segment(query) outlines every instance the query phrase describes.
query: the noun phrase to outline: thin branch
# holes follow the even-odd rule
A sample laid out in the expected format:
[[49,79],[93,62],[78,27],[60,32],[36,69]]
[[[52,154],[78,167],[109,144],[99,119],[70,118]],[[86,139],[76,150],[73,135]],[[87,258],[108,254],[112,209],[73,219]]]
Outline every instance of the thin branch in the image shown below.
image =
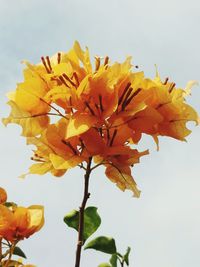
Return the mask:
[[79,222],[78,237],[78,241],[77,245],[76,256],[75,267],[79,267],[80,266],[81,252],[84,241],[83,239],[84,229],[84,212],[87,201],[90,195],[89,190],[89,179],[91,171],[91,167],[92,157],[90,157],[88,162],[86,172],[84,177],[85,181],[84,186],[84,194],[81,206],[79,209]]
[[2,238],[0,238],[0,261],[2,258]]
[[84,171],[88,170],[83,166],[83,163],[76,165],[80,167],[80,168],[86,170]]
[[11,246],[9,250],[9,254],[8,252],[9,255],[8,260],[6,262],[5,267],[8,267],[11,259],[16,245],[18,241],[16,242],[14,242]]
[[104,164],[106,162],[103,161],[99,163],[92,167],[91,170],[92,171],[98,167]]
[[7,249],[5,253],[2,254],[1,259],[4,259],[8,254],[9,256],[10,251],[10,247],[9,249]]

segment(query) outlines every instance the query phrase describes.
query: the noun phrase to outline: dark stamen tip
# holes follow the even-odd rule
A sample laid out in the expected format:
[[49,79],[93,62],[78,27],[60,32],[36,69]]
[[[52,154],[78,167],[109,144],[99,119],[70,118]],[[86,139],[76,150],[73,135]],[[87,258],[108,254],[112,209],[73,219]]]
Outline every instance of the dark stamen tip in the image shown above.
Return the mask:
[[41,57],[41,60],[47,72],[47,73],[51,73],[51,71],[48,67],[47,65],[44,57]]
[[76,84],[68,77],[66,73],[62,73],[64,74],[62,75],[70,84],[71,82],[71,85],[76,87]]
[[63,76],[60,75],[59,78],[62,83],[67,87],[69,88],[68,84],[66,82],[63,77]]
[[86,101],[84,102],[86,106],[89,110],[92,115],[95,116],[95,114],[93,110],[90,106],[88,102]]
[[174,83],[172,83],[171,87],[169,88],[169,92],[170,94],[173,90],[176,84]]
[[102,95],[99,95],[99,101],[101,112],[105,111],[104,110],[102,100]]
[[46,56],[47,63],[49,68],[50,72],[52,71],[51,63],[49,57],[50,56]]
[[100,58],[99,57],[95,57],[95,71],[99,71],[98,70],[100,66]]
[[106,66],[107,65],[109,61],[109,57],[107,56],[106,55],[104,62],[104,66]]
[[164,82],[163,85],[166,85],[169,79],[168,77],[167,77]]
[[122,94],[119,99],[118,104],[118,106],[121,104],[124,97],[131,84],[132,83],[128,82]]
[[59,51],[57,55],[57,61],[59,65],[61,61],[61,53]]
[[117,133],[117,129],[115,129],[113,133],[113,134],[112,138],[110,142],[110,146],[112,146]]
[[76,150],[71,144],[71,143],[64,140],[62,140],[62,144],[63,143],[68,146],[75,155],[77,155],[77,151]]

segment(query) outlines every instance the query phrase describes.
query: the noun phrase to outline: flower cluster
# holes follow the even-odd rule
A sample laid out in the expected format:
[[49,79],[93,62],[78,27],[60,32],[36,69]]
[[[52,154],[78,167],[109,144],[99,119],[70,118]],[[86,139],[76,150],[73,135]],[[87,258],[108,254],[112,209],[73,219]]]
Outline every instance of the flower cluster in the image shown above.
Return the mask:
[[7,195],[6,190],[0,187],[0,265],[4,267],[11,266],[21,267],[22,266],[26,266],[35,267],[32,265],[24,265],[21,260],[17,261],[12,260],[12,255],[16,255],[20,256],[25,257],[25,256],[21,249],[16,246],[19,241],[30,236],[36,232],[40,230],[44,223],[44,211],[43,206],[35,205],[31,206],[27,208],[19,206],[13,202],[7,202]]
[[143,71],[132,70],[131,57],[127,58],[123,63],[110,64],[109,58],[95,57],[94,67],[91,63],[88,48],[84,52],[77,41],[68,53],[59,53],[52,57],[42,57],[39,64],[35,65],[25,62],[27,67],[24,71],[24,81],[18,84],[16,90],[8,95],[10,105],[12,109],[9,117],[3,120],[5,125],[9,123],[17,123],[23,128],[22,135],[27,138],[27,143],[35,145],[36,149],[32,158],[36,163],[30,167],[30,174],[43,174],[50,172],[55,176],[61,176],[69,169],[76,166],[83,167],[83,163],[92,158],[97,165],[104,165],[106,169],[106,176],[122,190],[129,189],[138,197],[140,193],[131,174],[131,168],[134,164],[139,162],[140,157],[148,153],[148,150],[139,153],[135,148],[143,134],[151,135],[158,145],[158,136],[168,136],[183,141],[190,131],[186,126],[187,121],[198,121],[198,116],[195,110],[185,102],[185,97],[189,94],[193,82],[190,82],[185,90],[176,87],[175,83],[168,80],[162,81],[158,75],[153,79],[145,78]]
[[2,188],[0,188],[0,238],[4,238],[6,240],[12,242],[10,243],[17,242],[25,238],[27,238],[31,235],[40,230],[44,223],[44,211],[43,206],[33,205],[27,208],[18,206],[14,203],[7,202],[7,196],[6,191]]

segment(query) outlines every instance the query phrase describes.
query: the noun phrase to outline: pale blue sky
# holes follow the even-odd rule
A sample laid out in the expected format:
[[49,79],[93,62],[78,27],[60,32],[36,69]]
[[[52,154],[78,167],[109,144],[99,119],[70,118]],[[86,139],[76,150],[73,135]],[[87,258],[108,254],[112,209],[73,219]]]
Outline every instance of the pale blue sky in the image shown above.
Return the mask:
[[[51,55],[61,50],[66,51],[72,46],[75,39],[79,40],[83,46],[87,45],[90,49],[91,55],[109,55],[111,59],[121,61],[128,55],[132,55],[134,63],[140,66],[147,76],[153,77],[155,73],[154,63],[156,64],[163,78],[168,77],[175,81],[177,85],[184,87],[188,80],[200,80],[200,33],[199,29],[200,19],[200,4],[198,0],[182,1],[142,0],[138,1],[130,0],[72,0],[44,1],[32,0],[0,0],[0,60],[1,64],[0,79],[1,92],[0,105],[1,117],[8,116],[9,109],[6,105],[6,92],[15,88],[16,83],[22,81],[22,72],[23,66],[19,63],[25,59],[37,63],[42,55]],[[200,168],[199,164],[200,136],[200,128],[189,125],[193,131],[186,144],[167,138],[160,138],[160,149],[158,153],[155,146],[150,138],[144,138],[144,142],[140,145],[140,149],[149,147],[151,154],[143,158],[140,163],[132,170],[142,194],[140,199],[134,199],[129,192],[124,193],[120,191],[106,178],[102,169],[97,170],[91,180],[91,197],[88,204],[98,206],[103,222],[96,235],[106,234],[115,237],[120,251],[125,251],[128,245],[132,247],[130,267],[200,267],[199,249],[200,245]],[[31,148],[25,145],[25,139],[21,137],[19,127],[11,124],[5,129],[1,123],[0,128],[1,162],[1,180],[0,185],[6,188],[11,199],[26,207],[34,203],[45,205],[46,224],[42,231],[22,244],[30,262],[40,267],[57,267],[74,266],[74,253],[77,236],[74,231],[66,228],[62,220],[63,216],[72,209],[79,206],[82,189],[82,174],[79,169],[75,169],[66,174],[64,178],[54,178],[49,175],[43,176],[29,176],[23,181],[17,178],[21,173],[26,172],[30,164]],[[97,267],[99,263],[109,259],[106,254],[89,251],[83,253],[82,267]],[[200,87],[195,87],[192,94],[188,100],[200,113]]]

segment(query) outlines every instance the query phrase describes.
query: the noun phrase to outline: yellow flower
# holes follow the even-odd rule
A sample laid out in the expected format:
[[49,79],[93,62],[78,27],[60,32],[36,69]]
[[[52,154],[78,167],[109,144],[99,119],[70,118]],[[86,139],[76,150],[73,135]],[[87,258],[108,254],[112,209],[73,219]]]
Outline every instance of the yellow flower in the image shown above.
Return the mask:
[[17,240],[21,240],[22,239],[27,238],[31,235],[40,230],[44,223],[44,210],[42,206],[36,205],[31,206],[27,208],[23,207],[16,207],[16,208],[12,210],[7,207],[3,205],[0,205],[0,236],[3,238],[12,242]]
[[195,82],[190,82],[185,90],[176,87],[175,83],[168,80],[162,81],[157,72],[155,79],[146,78],[143,72],[132,69],[130,56],[122,63],[111,64],[108,57],[103,58],[95,57],[95,64],[91,64],[88,47],[83,51],[78,42],[75,42],[73,47],[68,53],[60,52],[52,57],[42,57],[40,64],[32,65],[26,62],[27,67],[24,72],[24,81],[17,85],[16,91],[9,94],[11,113],[9,117],[3,120],[4,124],[17,123],[22,127],[22,134],[28,139],[27,143],[35,145],[36,149],[32,158],[36,163],[30,167],[29,172],[33,174],[43,174],[50,172],[55,176],[62,176],[67,170],[76,166],[83,167],[83,163],[92,158],[99,164],[103,164],[106,168],[106,176],[122,190],[130,189],[137,198],[140,194],[131,173],[131,167],[138,162],[140,157],[147,154],[147,150],[139,153],[135,148],[142,138],[143,134],[147,134],[153,137],[158,146],[158,136],[168,136],[183,141],[190,132],[187,126],[187,122],[192,121],[198,123],[199,119],[195,110],[186,103],[186,98]]

